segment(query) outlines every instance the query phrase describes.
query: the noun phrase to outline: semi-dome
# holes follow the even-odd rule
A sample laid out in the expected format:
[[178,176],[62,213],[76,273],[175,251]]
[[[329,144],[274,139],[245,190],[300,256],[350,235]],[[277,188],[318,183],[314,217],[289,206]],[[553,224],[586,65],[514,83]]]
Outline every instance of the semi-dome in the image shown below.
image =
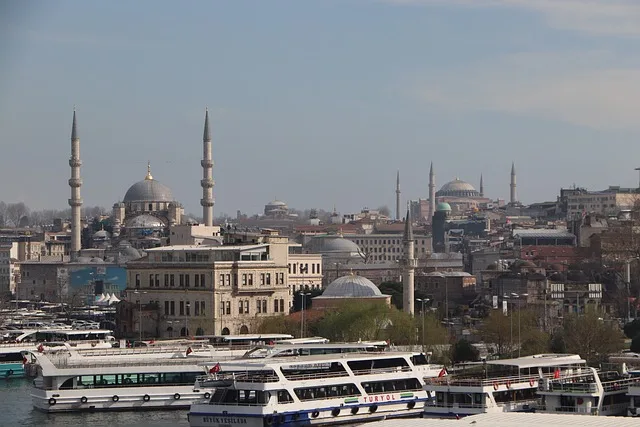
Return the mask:
[[376,297],[383,296],[378,287],[368,279],[364,277],[352,274],[341,277],[335,280],[328,285],[322,295],[324,297]]
[[132,218],[126,222],[126,228],[162,228],[166,225],[160,219],[152,215],[145,214],[141,214]]
[[480,193],[470,184],[467,182],[463,181],[456,177],[453,181],[448,182],[442,186],[440,190],[436,194],[437,197],[449,196],[450,197],[480,197]]

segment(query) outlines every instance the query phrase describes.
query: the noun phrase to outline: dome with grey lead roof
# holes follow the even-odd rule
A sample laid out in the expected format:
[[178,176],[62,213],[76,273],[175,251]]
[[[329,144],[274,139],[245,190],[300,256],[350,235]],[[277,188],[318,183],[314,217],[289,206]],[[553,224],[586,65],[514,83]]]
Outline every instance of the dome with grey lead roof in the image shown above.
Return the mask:
[[141,214],[132,218],[126,222],[126,228],[163,228],[165,225],[162,220],[152,215],[145,214]]
[[169,188],[153,178],[149,179],[145,179],[134,184],[129,188],[124,197],[123,201],[126,202],[148,201],[157,202],[170,202],[174,200],[173,197],[172,192]]
[[470,184],[456,177],[453,181],[448,182],[442,186],[440,190],[436,194],[437,197],[449,196],[450,197],[480,197],[480,193]]
[[322,295],[322,297],[382,297],[384,296],[376,285],[368,279],[364,277],[352,274],[341,277],[335,280],[328,285]]
[[331,235],[327,236],[317,236],[312,238],[305,246],[306,249],[314,253],[357,253],[355,254],[361,253],[360,247],[354,242],[339,235]]

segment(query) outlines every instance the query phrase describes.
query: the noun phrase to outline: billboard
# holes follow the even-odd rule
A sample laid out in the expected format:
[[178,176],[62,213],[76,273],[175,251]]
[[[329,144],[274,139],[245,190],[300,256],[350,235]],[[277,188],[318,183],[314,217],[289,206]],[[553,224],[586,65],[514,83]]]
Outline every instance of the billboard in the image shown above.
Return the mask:
[[114,294],[120,298],[126,287],[126,268],[115,265],[111,266],[107,265],[85,265],[83,266],[69,266],[67,269],[66,291],[67,296],[71,296],[78,295],[85,299],[86,304],[93,304],[96,295],[107,294]]

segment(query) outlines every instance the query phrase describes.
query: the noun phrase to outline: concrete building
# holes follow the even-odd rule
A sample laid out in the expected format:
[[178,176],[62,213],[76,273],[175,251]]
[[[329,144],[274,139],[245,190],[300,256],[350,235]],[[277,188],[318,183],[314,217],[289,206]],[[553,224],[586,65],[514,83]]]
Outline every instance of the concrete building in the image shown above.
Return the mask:
[[[365,258],[367,263],[386,263],[390,261],[400,261],[404,250],[402,233],[394,234],[386,234],[374,233],[372,234],[365,234],[345,235],[344,238],[353,242],[359,246]],[[431,236],[420,234],[414,234],[414,257],[419,260],[428,258],[431,253],[432,240]]]
[[561,201],[566,210],[567,219],[574,219],[592,213],[608,216],[616,216],[622,211],[627,211],[633,209],[636,204],[640,201],[640,193],[637,188],[624,188],[617,186],[610,186],[608,189],[600,191],[589,191],[581,188],[561,191]]
[[18,242],[0,242],[0,295],[9,296],[7,295],[15,293],[16,279],[19,275],[18,250]]

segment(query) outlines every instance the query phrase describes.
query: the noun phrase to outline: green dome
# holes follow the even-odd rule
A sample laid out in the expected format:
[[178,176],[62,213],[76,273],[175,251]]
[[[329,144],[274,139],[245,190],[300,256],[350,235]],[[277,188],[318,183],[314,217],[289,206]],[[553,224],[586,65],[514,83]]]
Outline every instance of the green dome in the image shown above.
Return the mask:
[[452,210],[451,206],[447,203],[445,202],[441,202],[440,204],[439,202],[436,208],[436,211],[450,211]]

